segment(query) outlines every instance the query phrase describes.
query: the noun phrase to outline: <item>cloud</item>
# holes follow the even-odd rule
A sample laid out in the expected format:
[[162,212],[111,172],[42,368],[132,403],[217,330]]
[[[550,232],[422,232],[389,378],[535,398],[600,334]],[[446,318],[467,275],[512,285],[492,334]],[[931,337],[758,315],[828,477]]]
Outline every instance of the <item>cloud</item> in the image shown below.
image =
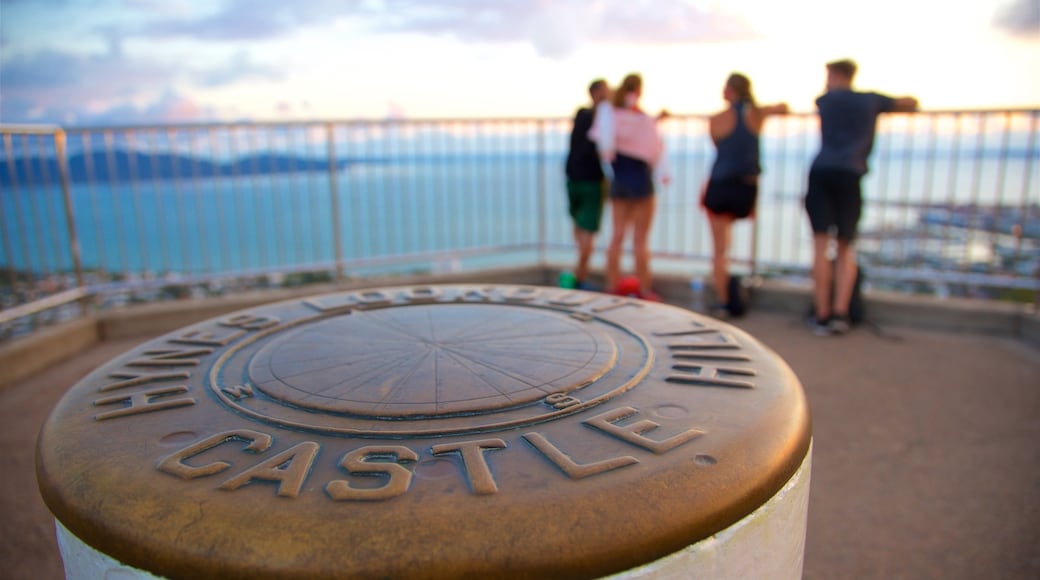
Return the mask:
[[605,2],[602,27],[597,39],[638,43],[672,43],[707,42],[748,39],[757,35],[753,28],[741,18],[719,9],[705,10],[684,2],[655,2],[643,0],[626,2]]
[[287,75],[284,71],[276,67],[256,64],[252,62],[248,54],[243,51],[238,51],[227,63],[214,65],[209,67],[191,70],[189,75],[199,86],[214,87],[232,84],[241,80],[252,79],[282,80]]
[[718,9],[706,10],[681,0],[505,0],[493,2],[477,0],[436,1],[422,0],[384,0],[381,11],[368,13],[382,30],[451,35],[463,41],[492,42],[530,42],[543,57],[565,57],[586,42],[607,41],[636,44],[689,43],[755,37],[755,31],[744,20]]
[[[67,10],[95,10],[98,18],[69,18],[82,23],[87,32],[64,44],[62,30],[39,34],[51,39],[43,50],[1,27],[0,72],[4,88],[0,94],[0,121],[81,123],[93,119],[115,118],[110,112],[126,114],[130,120],[146,120],[143,115],[154,112],[159,118],[205,116],[213,112],[182,97],[196,88],[215,88],[253,80],[279,81],[288,78],[288,71],[252,59],[249,48],[264,48],[263,41],[303,33],[309,28],[329,28],[336,22],[350,21],[351,29],[377,34],[414,34],[449,37],[464,43],[493,44],[528,44],[545,58],[563,58],[589,43],[614,42],[637,44],[703,42],[751,37],[755,32],[746,22],[705,1],[663,0],[375,0],[216,0],[212,3],[150,0],[113,0],[104,10],[62,0],[53,1]],[[168,48],[142,52],[134,50],[143,42]],[[112,5],[122,10],[119,18],[104,17]],[[205,58],[184,58],[184,54],[224,55]],[[169,47],[184,50],[179,54],[170,53]],[[95,53],[77,52],[94,46]],[[170,38],[187,42],[161,43]],[[148,53],[169,55],[158,59]]]
[[[183,92],[189,86],[215,87],[230,84],[246,79],[279,79],[285,74],[274,68],[253,64],[246,53],[240,52],[226,62],[211,63],[205,66],[174,61],[163,62],[129,57],[117,50],[98,55],[85,55],[49,50],[26,55],[16,55],[0,62],[0,73],[3,79],[3,91],[0,95],[0,119],[4,122],[79,122],[85,118],[105,117],[104,111],[124,111],[134,119],[146,119],[136,112],[156,114],[158,119],[177,118],[185,121],[205,112],[204,107],[192,107],[170,96]],[[152,102],[147,106],[139,106],[140,102]]]
[[213,41],[254,41],[283,37],[310,26],[324,26],[339,19],[353,19],[377,33],[409,33],[454,37],[463,42],[496,43],[528,42],[543,56],[556,58],[568,55],[586,42],[611,41],[640,44],[655,43],[688,43],[749,38],[756,33],[744,20],[719,8],[704,9],[684,0],[444,0],[358,0],[350,1],[316,0],[297,2],[278,0],[229,0],[215,12],[194,18],[160,18],[151,20],[128,34],[164,37],[182,37]]
[[999,28],[1013,35],[1027,37],[1040,37],[1040,0],[1013,0],[1008,4],[1004,5],[997,13],[993,23]]
[[300,2],[286,2],[282,0],[231,0],[222,4],[217,12],[193,18],[181,14],[171,18],[164,14],[133,30],[127,30],[128,34],[155,37],[183,37],[214,41],[251,41],[282,37],[294,32],[302,27],[328,23],[334,16],[352,14],[363,3],[356,1],[313,0]]
[[86,126],[115,126],[126,125],[216,121],[220,119],[220,112],[180,94],[171,91],[163,94],[154,100],[141,106],[125,101],[104,104],[100,106],[86,107],[73,103],[44,103],[23,98],[4,98],[0,103],[0,117],[3,121]]
[[78,83],[80,80],[74,72],[82,62],[82,58],[69,54],[56,51],[44,51],[27,57],[9,59],[3,63],[3,74],[5,93],[12,91],[17,92],[19,88],[34,89],[43,89]]
[[4,83],[2,99],[4,121],[24,121],[33,119],[12,118],[13,113],[8,106],[9,102],[29,102],[34,105],[29,110],[46,111],[80,108],[103,102],[127,100],[141,93],[144,87],[162,86],[170,81],[172,70],[155,64],[131,61],[116,55],[81,55],[57,51],[43,51],[33,54],[15,56],[0,62]]
[[220,113],[214,108],[200,103],[182,94],[172,91],[168,91],[155,100],[142,106],[124,103],[99,111],[82,113],[76,121],[77,125],[98,125],[105,126],[120,125],[215,121],[220,119]]

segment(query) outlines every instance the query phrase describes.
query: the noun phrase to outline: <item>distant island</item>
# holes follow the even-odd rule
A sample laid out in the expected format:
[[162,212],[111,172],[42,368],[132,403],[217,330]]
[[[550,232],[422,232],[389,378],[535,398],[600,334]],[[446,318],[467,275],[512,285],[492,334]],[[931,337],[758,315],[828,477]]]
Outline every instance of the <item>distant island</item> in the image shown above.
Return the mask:
[[[88,155],[81,153],[70,155],[68,159],[69,178],[72,183],[99,182],[123,182],[135,180],[165,180],[279,174],[301,172],[328,171],[330,163],[328,158],[316,158],[270,153],[257,154],[223,162],[210,159],[165,153],[149,153],[115,150],[110,153],[95,152]],[[0,186],[57,183],[60,178],[58,162],[56,158],[32,158],[11,159],[11,163],[0,162]],[[337,159],[334,170],[341,171],[353,163],[345,159]]]

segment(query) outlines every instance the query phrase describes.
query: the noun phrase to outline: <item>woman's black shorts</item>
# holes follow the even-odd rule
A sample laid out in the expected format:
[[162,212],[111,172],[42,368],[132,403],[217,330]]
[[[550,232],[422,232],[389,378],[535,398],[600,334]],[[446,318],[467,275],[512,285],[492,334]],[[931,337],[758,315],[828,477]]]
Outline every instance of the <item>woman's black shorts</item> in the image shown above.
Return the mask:
[[747,177],[734,177],[709,181],[703,202],[704,207],[710,212],[720,215],[731,215],[736,218],[748,218],[754,210],[756,202],[758,188],[756,179]]

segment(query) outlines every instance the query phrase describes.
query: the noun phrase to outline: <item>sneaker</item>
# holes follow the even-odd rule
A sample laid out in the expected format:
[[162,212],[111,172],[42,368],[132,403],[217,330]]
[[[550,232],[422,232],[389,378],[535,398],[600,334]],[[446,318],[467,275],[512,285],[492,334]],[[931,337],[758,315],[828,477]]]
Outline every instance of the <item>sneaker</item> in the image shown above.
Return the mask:
[[589,291],[599,291],[602,289],[597,286],[589,282],[585,281],[577,282],[576,289],[580,290]]
[[809,322],[810,329],[816,336],[829,336],[833,333],[828,320],[821,320],[813,318]]
[[848,316],[835,315],[828,321],[827,325],[831,333],[837,335],[843,335],[849,333],[851,326]]
[[731,318],[733,315],[725,304],[718,303],[712,306],[709,310],[709,315],[717,319],[724,320]]

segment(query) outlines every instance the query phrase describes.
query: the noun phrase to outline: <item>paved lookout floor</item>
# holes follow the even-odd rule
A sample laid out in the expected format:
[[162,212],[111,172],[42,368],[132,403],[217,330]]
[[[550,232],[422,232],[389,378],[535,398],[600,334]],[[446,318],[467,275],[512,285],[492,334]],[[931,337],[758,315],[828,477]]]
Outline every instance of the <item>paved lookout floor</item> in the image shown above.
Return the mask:
[[[815,446],[804,575],[808,579],[874,578],[1009,579],[1040,579],[1040,352],[1011,340],[899,330],[897,337],[884,337],[862,328],[843,338],[816,338],[790,316],[756,312],[738,324],[778,352],[793,368],[807,391],[813,415]],[[33,467],[35,438],[45,416],[67,388],[90,370],[144,340],[109,341],[0,393],[0,452],[4,461],[0,478],[0,569],[8,579],[43,580],[63,577],[50,516],[37,492]]]

